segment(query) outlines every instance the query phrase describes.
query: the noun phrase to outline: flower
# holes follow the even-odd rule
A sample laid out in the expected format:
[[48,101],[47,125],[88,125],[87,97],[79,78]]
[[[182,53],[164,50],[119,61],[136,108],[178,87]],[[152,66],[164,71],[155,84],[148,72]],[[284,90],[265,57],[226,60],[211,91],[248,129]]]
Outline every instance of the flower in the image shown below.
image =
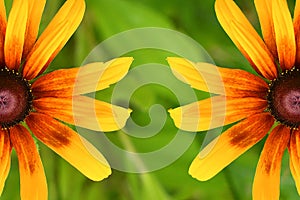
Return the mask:
[[63,47],[79,25],[84,15],[85,5],[84,0],[67,0],[40,36],[37,38],[40,21],[46,1],[42,0],[14,0],[7,20],[4,1],[0,1],[0,130],[0,193],[1,195],[10,167],[10,157],[13,149],[15,149],[19,162],[21,199],[47,199],[47,185],[42,163],[33,138],[31,134],[61,156],[90,179],[98,181],[110,175],[111,170],[106,160],[91,144],[62,122],[71,124],[98,131],[110,131],[117,130],[124,126],[126,121],[130,114],[130,110],[116,106],[81,95],[103,89],[121,79],[128,71],[132,58],[123,58],[115,59],[106,63],[92,63],[80,68],[62,69],[44,75],[43,73],[49,64]]
[[190,165],[189,173],[195,178],[202,181],[210,179],[268,134],[256,170],[252,193],[254,199],[279,199],[279,193],[281,160],[284,152],[287,148],[290,156],[290,167],[299,195],[300,193],[300,133],[299,129],[300,119],[300,1],[296,1],[293,20],[291,16],[286,0],[254,0],[262,30],[263,40],[258,34],[233,0],[216,0],[215,9],[219,21],[225,31],[244,56],[246,57],[257,73],[256,75],[239,69],[230,69],[218,67],[207,63],[195,63],[183,58],[168,58],[169,63],[175,75],[193,87],[193,88],[217,94],[207,99],[170,110],[170,114],[176,126],[182,129],[192,131],[202,131],[211,129],[236,122],[233,126],[220,135],[203,149]]

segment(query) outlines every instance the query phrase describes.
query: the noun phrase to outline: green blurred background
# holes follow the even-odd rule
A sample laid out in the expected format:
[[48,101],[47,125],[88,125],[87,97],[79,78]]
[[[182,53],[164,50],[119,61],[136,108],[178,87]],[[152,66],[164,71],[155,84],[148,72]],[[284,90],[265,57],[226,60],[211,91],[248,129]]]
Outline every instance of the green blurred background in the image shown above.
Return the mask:
[[[180,158],[166,167],[152,172],[140,174],[136,173],[130,173],[114,170],[110,177],[101,182],[92,182],[41,143],[38,143],[48,182],[49,200],[151,200],[155,199],[168,200],[210,200],[227,199],[244,200],[251,199],[251,189],[256,166],[264,141],[262,141],[234,162],[211,180],[204,182],[199,182],[188,175],[188,169],[190,164],[199,151],[206,132],[200,132],[196,134],[186,132],[187,137],[194,137],[193,142]],[[118,33],[135,28],[148,27],[161,27],[182,32],[195,40],[205,48],[217,65],[225,67],[240,68],[254,73],[247,62],[228,38],[217,21],[214,10],[214,0],[192,0],[186,1],[174,0],[86,0],[87,7],[84,19],[78,30],[50,66],[48,72],[56,69],[80,66],[84,59],[94,47],[106,39]],[[137,125],[144,126],[152,122],[149,116],[149,110],[153,104],[158,104],[166,109],[178,107],[180,105],[177,98],[168,88],[153,84],[140,87],[130,98],[129,107],[134,110],[131,115],[132,119]],[[178,132],[168,114],[167,119],[162,129],[154,136],[150,138],[139,138],[130,136],[122,131],[105,133],[109,140],[124,150],[136,152],[149,152],[162,147],[170,142]],[[142,64],[154,62],[167,66],[166,57],[174,55],[172,53],[151,49],[146,49],[127,53],[126,56],[134,56],[135,60],[131,69]],[[1,200],[10,200],[19,199],[19,175],[16,155],[13,154],[11,169]],[[281,199],[296,199],[298,196],[289,170],[287,153],[283,159],[281,178]],[[64,1],[47,1],[46,7],[41,26],[42,31]],[[256,13],[254,9],[253,1],[245,1],[239,0],[238,3],[255,27],[260,31]],[[110,102],[114,89],[114,85],[108,89],[96,93],[96,98]],[[207,93],[195,91],[198,99],[203,99],[209,97]],[[92,140],[97,139],[96,135],[101,133],[92,133]],[[184,103],[190,103],[191,99],[185,98]],[[173,77],[169,77],[171,81],[178,81]],[[294,1],[288,1],[293,8]],[[190,89],[186,84],[183,88]]]

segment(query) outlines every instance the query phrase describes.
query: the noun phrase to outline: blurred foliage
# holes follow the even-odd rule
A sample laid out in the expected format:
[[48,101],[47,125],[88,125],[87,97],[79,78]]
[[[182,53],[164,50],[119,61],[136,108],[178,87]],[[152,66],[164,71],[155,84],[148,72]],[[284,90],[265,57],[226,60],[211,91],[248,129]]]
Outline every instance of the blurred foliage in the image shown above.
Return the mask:
[[[39,142],[39,147],[47,178],[50,200],[109,200],[113,199],[120,200],[151,200],[155,199],[162,200],[212,200],[225,199],[246,200],[251,199],[251,189],[256,166],[264,140],[243,155],[215,177],[206,182],[199,182],[188,175],[188,169],[191,162],[198,153],[206,133],[199,133],[195,134],[186,132],[189,137],[195,137],[191,145],[180,158],[166,167],[153,172],[140,174],[122,172],[114,169],[113,174],[102,182],[92,182],[82,175],[65,161]],[[204,47],[214,60],[216,64],[220,66],[244,69],[254,73],[245,59],[236,48],[222,29],[217,21],[214,10],[214,0],[192,0],[186,1],[174,0],[86,0],[87,7],[84,19],[78,30],[50,66],[48,72],[56,69],[80,66],[84,59],[94,47],[106,39],[118,33],[135,28],[148,27],[161,27],[179,31],[191,37]],[[149,110],[153,104],[158,104],[167,109],[179,106],[176,96],[167,88],[154,85],[147,85],[138,89],[130,99],[130,106],[133,110],[131,119],[142,127],[152,122],[149,116]],[[167,118],[162,130],[152,138],[135,138],[122,131],[110,133],[105,133],[110,140],[123,149],[138,152],[147,152],[160,148],[170,142],[178,131],[166,112]],[[15,154],[13,154],[11,171],[4,190],[1,200],[10,200],[19,199],[19,176],[17,160]],[[147,49],[127,54],[136,58],[131,69],[141,64],[152,62],[167,65],[165,59],[170,53]],[[285,155],[282,163],[281,192],[281,199],[294,199],[298,198],[294,184],[289,171],[287,154]],[[47,1],[46,7],[41,26],[42,31],[64,1]],[[253,1],[245,1],[236,1],[256,28],[260,31],[256,13],[254,9]],[[106,90],[97,92],[96,98],[109,101],[113,92],[114,86]],[[98,133],[87,131],[86,136],[93,141],[97,140]],[[195,91],[199,100],[210,96],[203,92]],[[170,81],[179,82],[174,77],[170,77]],[[294,1],[289,1],[292,7]]]

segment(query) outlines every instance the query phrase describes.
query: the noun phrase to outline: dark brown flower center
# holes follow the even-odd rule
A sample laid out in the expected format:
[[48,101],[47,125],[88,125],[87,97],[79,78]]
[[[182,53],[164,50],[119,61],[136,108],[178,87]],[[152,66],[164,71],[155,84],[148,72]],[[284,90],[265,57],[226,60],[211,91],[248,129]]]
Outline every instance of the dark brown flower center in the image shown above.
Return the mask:
[[32,107],[32,103],[33,97],[31,92],[30,85],[27,80],[24,79],[19,73],[12,70],[8,70],[7,68],[0,68],[0,125],[2,129],[6,129],[17,124],[25,119],[25,118],[29,113]]
[[298,128],[300,124],[300,70],[295,68],[284,72],[276,79],[271,82],[267,97],[269,106],[269,110],[276,119],[278,121],[292,128]]

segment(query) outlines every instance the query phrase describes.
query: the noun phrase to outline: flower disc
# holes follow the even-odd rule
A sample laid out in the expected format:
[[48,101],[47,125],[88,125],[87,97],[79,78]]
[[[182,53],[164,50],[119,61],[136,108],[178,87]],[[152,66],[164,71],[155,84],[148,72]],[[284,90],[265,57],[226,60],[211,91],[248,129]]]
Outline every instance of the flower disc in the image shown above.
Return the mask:
[[268,96],[269,108],[274,117],[280,122],[292,128],[297,128],[300,124],[300,73],[299,69],[293,69],[282,73],[280,77],[276,79],[270,84],[270,88]]
[[2,128],[8,128],[24,120],[29,113],[31,109],[32,96],[30,88],[30,84],[20,76],[18,72],[11,71],[5,68],[0,69],[0,124]]

